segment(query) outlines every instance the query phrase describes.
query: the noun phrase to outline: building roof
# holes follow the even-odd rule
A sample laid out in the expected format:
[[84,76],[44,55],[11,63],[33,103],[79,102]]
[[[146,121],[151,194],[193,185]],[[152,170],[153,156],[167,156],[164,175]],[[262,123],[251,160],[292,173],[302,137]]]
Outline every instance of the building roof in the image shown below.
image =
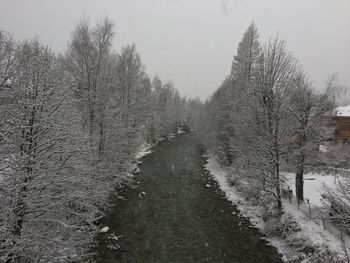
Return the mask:
[[335,116],[340,117],[350,117],[350,105],[346,106],[337,107],[335,110]]

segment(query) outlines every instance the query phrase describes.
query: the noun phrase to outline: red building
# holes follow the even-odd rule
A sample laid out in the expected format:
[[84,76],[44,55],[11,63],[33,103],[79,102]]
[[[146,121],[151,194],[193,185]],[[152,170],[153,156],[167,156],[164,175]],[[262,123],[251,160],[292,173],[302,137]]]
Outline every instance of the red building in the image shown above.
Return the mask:
[[336,129],[336,133],[337,139],[344,142],[349,140],[350,142],[350,106],[346,106],[342,107],[338,107],[335,111],[335,117],[334,115]]

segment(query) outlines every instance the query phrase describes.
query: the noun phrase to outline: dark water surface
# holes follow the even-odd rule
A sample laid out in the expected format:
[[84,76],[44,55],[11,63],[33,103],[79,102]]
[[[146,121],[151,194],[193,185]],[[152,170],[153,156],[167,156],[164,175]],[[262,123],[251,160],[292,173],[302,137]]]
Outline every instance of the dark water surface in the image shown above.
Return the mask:
[[[274,248],[266,244],[261,235],[247,220],[238,216],[238,211],[230,202],[226,200],[218,187],[209,174],[203,167],[205,160],[202,156],[202,152],[200,144],[191,133],[178,136],[174,141],[160,143],[151,155],[146,156],[142,159],[141,172],[135,178],[136,189],[124,188],[120,194],[124,195],[127,200],[115,200],[115,207],[108,215],[104,222],[111,229],[108,233],[100,234],[98,238],[99,242],[97,262],[109,263],[114,262],[180,263],[193,262],[240,262],[244,263],[257,262],[282,262],[280,256]],[[117,242],[120,248],[114,252],[107,247],[108,237],[112,233],[120,237]],[[210,188],[206,188],[206,184],[211,184]],[[145,191],[145,195],[139,194]]]

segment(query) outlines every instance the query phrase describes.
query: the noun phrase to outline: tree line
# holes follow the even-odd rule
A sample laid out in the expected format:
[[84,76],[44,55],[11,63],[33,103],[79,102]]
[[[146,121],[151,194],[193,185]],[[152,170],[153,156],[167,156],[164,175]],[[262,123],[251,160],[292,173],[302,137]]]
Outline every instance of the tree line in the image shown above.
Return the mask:
[[153,144],[159,138],[167,135],[185,124],[184,120],[188,117],[190,101],[180,96],[171,81],[164,82],[156,75],[152,80],[147,74],[135,44],[124,46],[120,52],[114,51],[112,43],[114,34],[112,21],[104,19],[92,26],[85,20],[81,20],[73,31],[66,52],[58,55],[37,40],[17,41],[8,33],[0,32],[0,229],[0,262],[86,262],[91,260],[90,248],[94,243],[94,238],[99,229],[98,224],[117,188],[132,181],[130,174],[131,163],[136,161],[135,154],[143,143]]
[[303,188],[303,177],[306,167],[311,164],[320,143],[332,137],[331,118],[331,113],[334,108],[337,91],[339,86],[335,77],[331,77],[328,83],[323,87],[316,90],[298,61],[286,47],[286,43],[277,36],[262,44],[259,39],[258,30],[253,22],[245,32],[233,60],[230,74],[226,78],[221,85],[203,105],[197,105],[201,108],[196,115],[196,129],[207,147],[221,162],[234,168],[232,183],[243,186],[251,196],[263,200],[266,206],[270,206],[273,199],[277,209],[282,210],[282,201],[281,190],[284,179],[282,171],[296,172],[296,196],[299,202],[304,201]]

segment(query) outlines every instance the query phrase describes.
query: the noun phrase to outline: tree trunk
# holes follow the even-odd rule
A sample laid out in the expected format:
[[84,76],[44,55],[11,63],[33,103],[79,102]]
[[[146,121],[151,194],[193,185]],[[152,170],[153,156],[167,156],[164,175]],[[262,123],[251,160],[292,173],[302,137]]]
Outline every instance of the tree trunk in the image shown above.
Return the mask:
[[299,156],[298,161],[296,174],[295,181],[296,197],[298,201],[304,201],[303,186],[304,165],[305,156],[303,153]]
[[275,120],[275,128],[273,133],[274,143],[273,147],[275,158],[274,163],[275,161],[275,168],[276,188],[276,193],[278,209],[281,210],[282,208],[281,188],[280,177],[280,158],[279,135],[279,124],[280,126],[279,118],[278,114],[275,114],[274,118]]
[[281,197],[280,184],[278,183],[276,187],[276,194],[277,204],[278,210],[282,210],[282,202]]
[[233,163],[233,157],[231,152],[230,145],[228,142],[225,142],[224,145],[226,158],[229,166],[230,165]]
[[303,190],[304,188],[303,183],[303,179],[305,163],[305,149],[307,141],[306,132],[305,133],[305,128],[307,125],[307,123],[303,123],[302,127],[301,127],[303,132],[301,136],[300,141],[298,146],[299,148],[299,152],[297,156],[297,161],[296,174],[295,181],[296,197],[298,201],[304,201],[304,197]]
[[98,154],[99,160],[101,160],[104,149],[104,127],[103,123],[104,121],[102,116],[100,121],[99,126],[100,131],[98,132],[100,133],[99,136],[99,141]]
[[17,237],[21,235],[23,224],[25,213],[26,215],[27,206],[26,201],[25,203],[24,199],[26,195],[26,190],[27,190],[25,186],[23,186],[21,190],[21,191],[19,199],[16,203],[16,208],[14,209],[14,213],[16,217],[15,223],[12,231],[13,235]]

